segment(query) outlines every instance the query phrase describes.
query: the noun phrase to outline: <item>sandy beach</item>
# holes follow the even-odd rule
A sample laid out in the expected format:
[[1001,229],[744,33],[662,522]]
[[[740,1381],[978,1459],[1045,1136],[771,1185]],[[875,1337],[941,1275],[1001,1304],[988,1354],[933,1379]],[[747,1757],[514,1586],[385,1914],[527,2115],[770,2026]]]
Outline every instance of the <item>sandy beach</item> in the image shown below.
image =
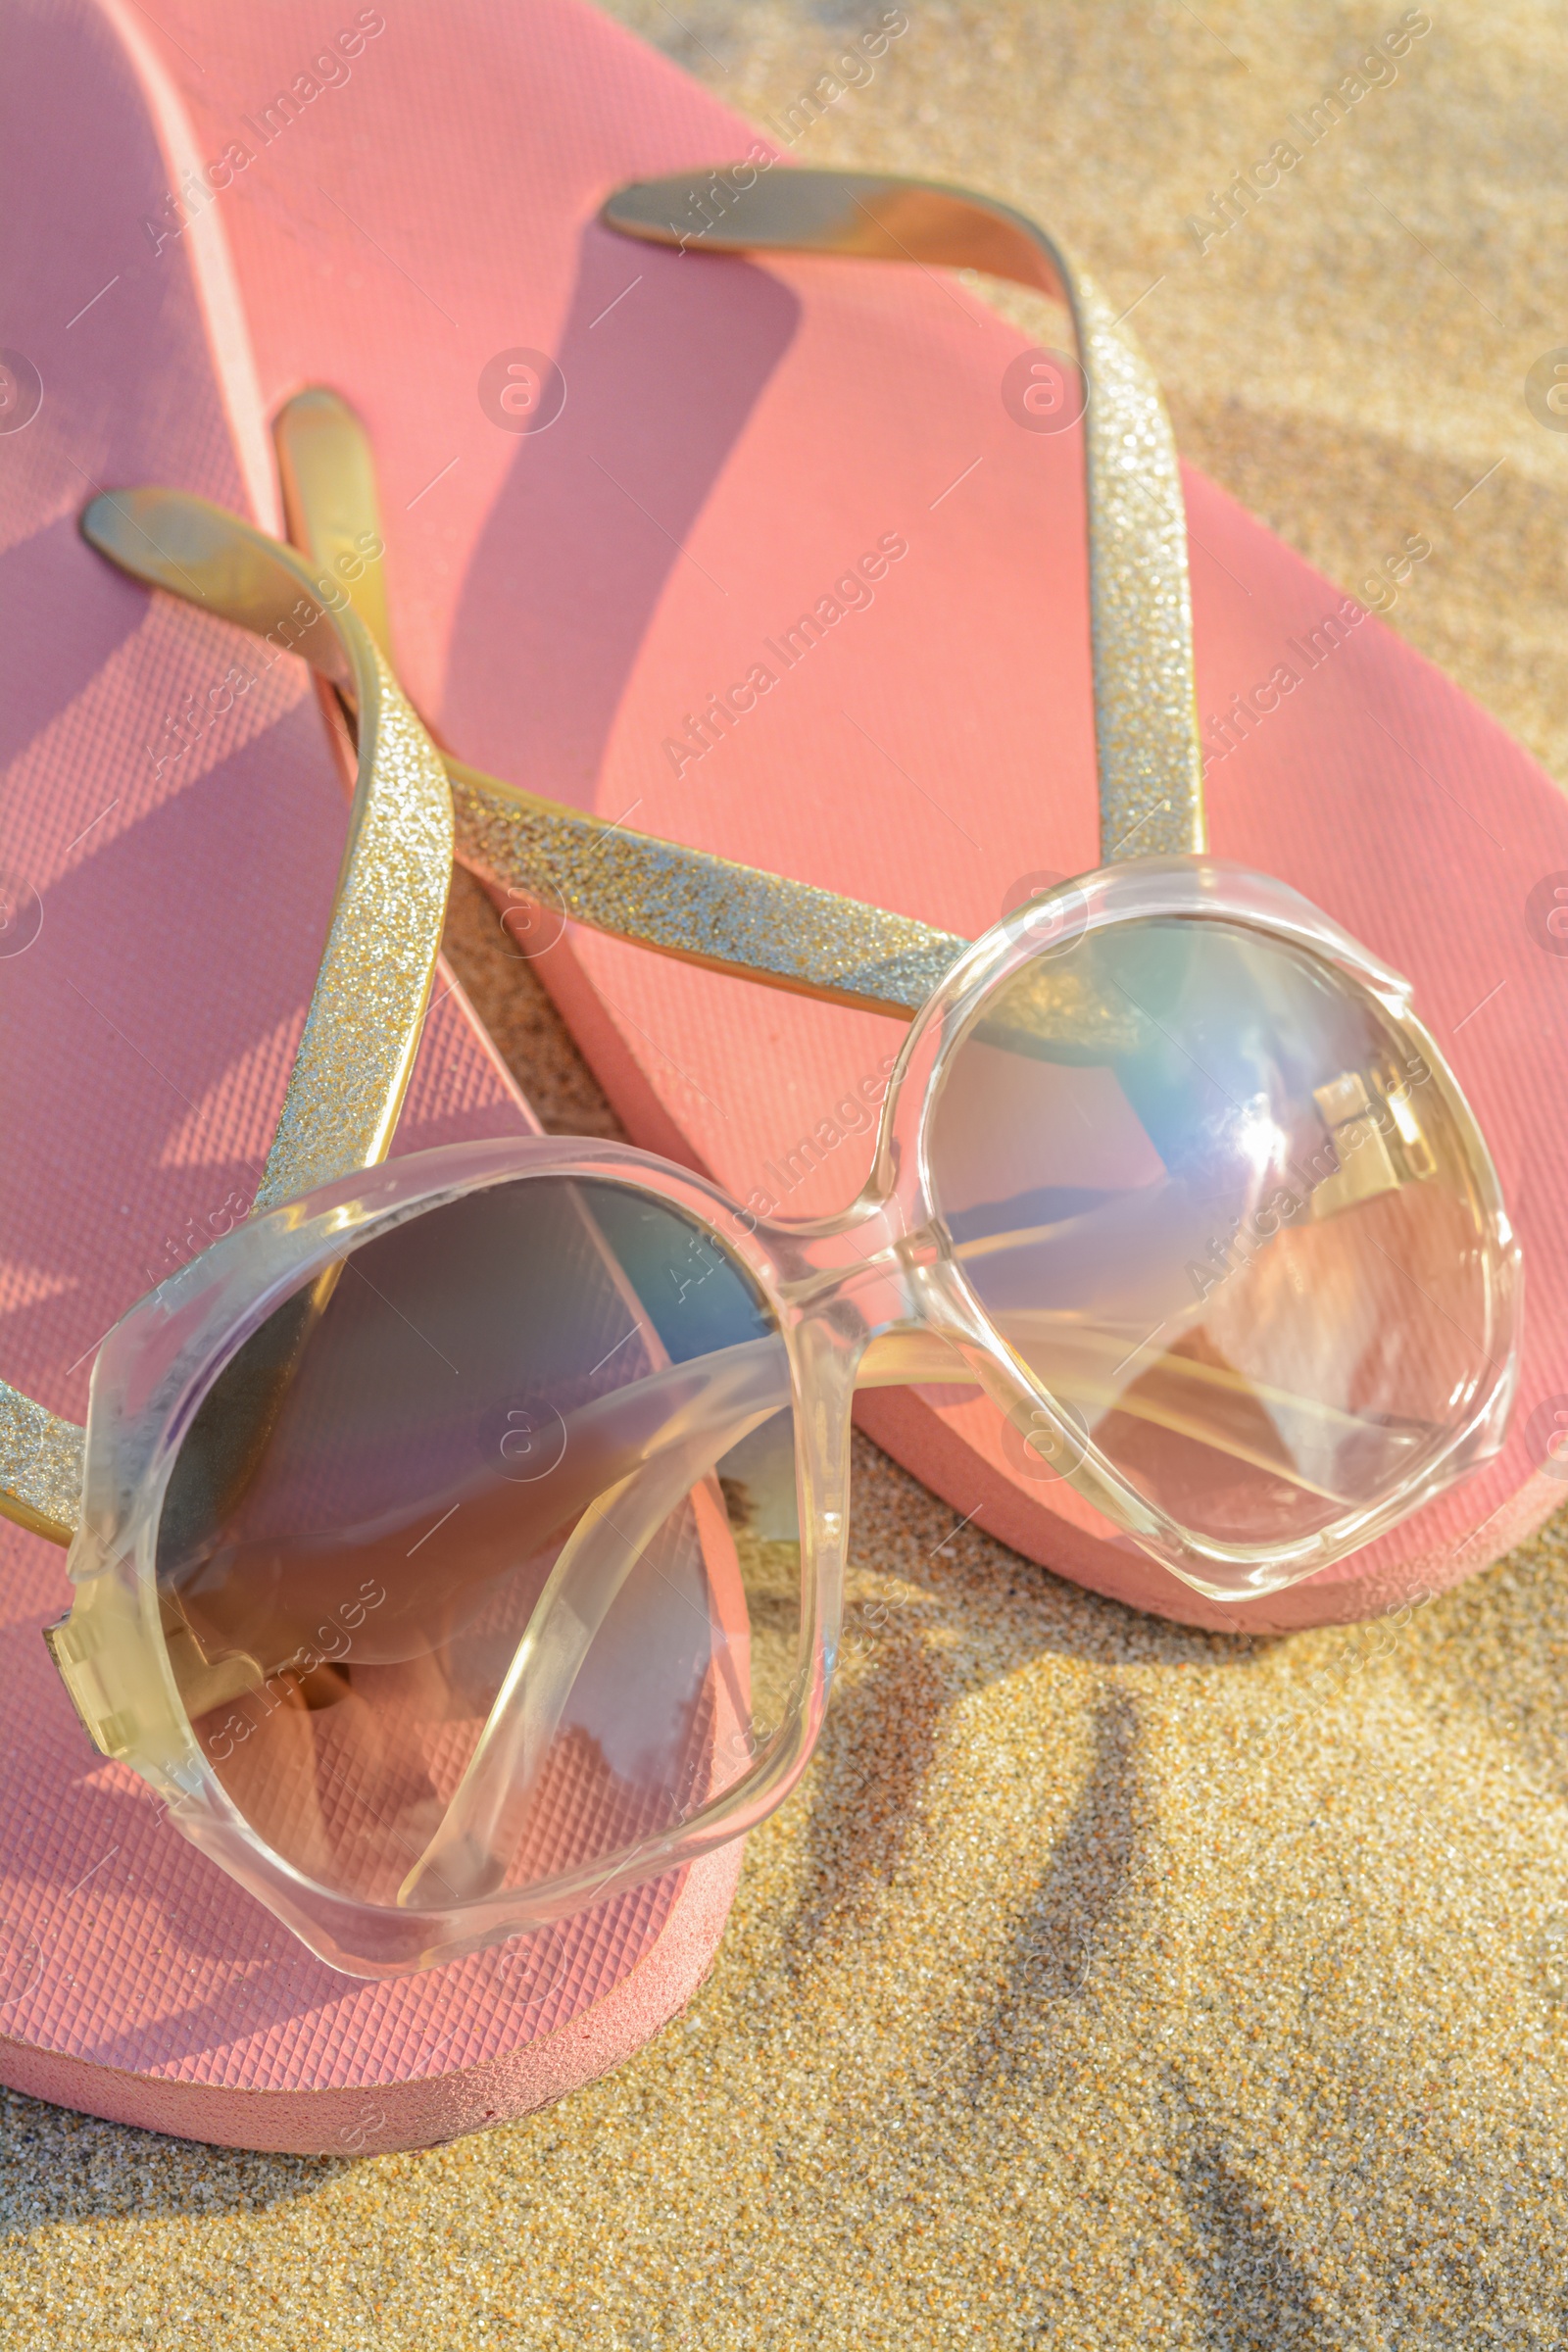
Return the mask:
[[[750,1845],[728,1936],[691,2009],[629,2065],[546,2113],[426,2152],[357,2161],[260,2158],[138,2133],[0,2093],[0,2343],[12,2347],[1070,2347],[1072,2352],[1436,2352],[1568,2344],[1568,1516],[1496,1569],[1382,1624],[1250,1642],[1181,1629],[1087,1594],[984,1539],[861,1439],[858,1444],[850,1656],[811,1773]],[[1415,10],[1207,1],[915,0],[872,81],[819,113],[795,154],[973,181],[1058,228],[1133,320],[1162,379],[1183,451],[1350,594],[1412,532],[1432,545],[1386,617],[1564,779],[1567,773],[1568,433],[1542,428],[1523,395],[1531,364],[1568,338],[1561,284],[1561,147],[1568,93],[1560,16],[1529,1]],[[613,14],[748,115],[774,123],[877,9],[866,1],[614,0]],[[538,986],[500,949],[489,904],[460,876],[450,924],[453,958],[546,1124],[566,1133],[618,1130]],[[1245,210],[1215,205],[1386,29],[1424,18],[1400,63]]]

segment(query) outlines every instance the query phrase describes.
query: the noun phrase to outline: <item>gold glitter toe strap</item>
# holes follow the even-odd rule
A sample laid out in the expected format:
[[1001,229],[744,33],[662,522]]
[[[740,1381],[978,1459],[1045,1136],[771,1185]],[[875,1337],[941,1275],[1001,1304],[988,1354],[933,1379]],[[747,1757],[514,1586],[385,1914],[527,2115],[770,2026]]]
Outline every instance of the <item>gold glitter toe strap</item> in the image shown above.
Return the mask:
[[[256,1204],[265,1209],[385,1156],[410,1075],[442,933],[453,848],[451,805],[443,764],[369,635],[338,586],[316,577],[297,556],[206,502],[175,492],[142,489],[95,499],[81,519],[85,537],[125,570],[249,627],[276,649],[299,653],[335,684],[358,715],[358,769],[345,851],[325,949]],[[82,1430],[0,1383],[0,1513],[62,1544],[70,1542],[79,1514]]]
[[[538,899],[547,920],[557,914],[705,967],[828,1000],[909,1018],[967,943],[915,920],[794,880],[629,830],[493,778],[448,755],[458,858],[496,891],[520,890]],[[336,574],[389,662],[394,660],[381,569],[356,561],[356,551],[382,541],[373,454],[361,418],[337,393],[317,386],[291,398],[275,420],[275,439],[290,535],[316,569]]]
[[[747,167],[628,185],[607,201],[603,219],[621,233],[701,253],[771,250],[975,267],[1066,299],[1074,315],[1089,395],[1085,417],[1090,580],[1102,860],[1204,848],[1183,498],[1173,437],[1151,370],[1103,299],[1038,225],[1010,208],[959,189],[876,175]],[[633,831],[500,781],[448,756],[459,858],[498,891],[524,891],[570,919],[705,966],[815,997],[910,1018],[966,943],[910,918]],[[380,572],[353,565],[352,549],[379,539],[373,456],[360,419],[337,394],[318,387],[295,397],[277,418],[276,437],[291,535],[318,566],[347,568],[349,596],[391,659]]]
[[449,759],[459,858],[493,887],[527,890],[578,922],[707,968],[830,1002],[909,1020],[969,943],[907,917],[792,879],[618,827],[516,789]]
[[631,183],[609,197],[601,215],[606,225],[627,236],[680,248],[685,253],[789,252],[976,269],[1064,300],[1073,315],[1088,396],[1084,414],[1090,582],[1102,862],[1152,854],[1200,853],[1205,848],[1184,507],[1174,440],[1155,380],[1135,342],[1101,294],[1042,227],[1014,208],[971,191],[918,179],[747,164]]
[[[1044,288],[1071,287],[1096,395],[1089,428],[1092,601],[1104,859],[1203,846],[1182,502],[1174,447],[1154,382],[1100,299],[1024,218],[957,193],[844,174],[793,172],[778,178],[791,195],[786,218],[763,220],[752,211],[725,216],[731,249],[767,241],[812,251],[873,250],[820,242],[829,229],[883,219],[875,250],[909,259],[908,237],[924,237],[932,259],[974,263]],[[710,969],[897,1017],[911,1018],[967,943],[905,915],[616,825],[496,779],[448,755],[459,859],[496,890],[530,893],[551,912]],[[392,659],[380,570],[356,564],[353,550],[381,540],[373,456],[362,422],[340,395],[318,386],[294,397],[277,416],[275,434],[291,536],[318,568],[341,571],[363,620]],[[663,212],[689,195],[685,181],[643,183],[611,199],[606,218],[629,233],[681,242]],[[916,190],[922,217],[908,219],[892,202]],[[867,190],[881,191],[882,215],[868,209]],[[806,220],[799,200],[803,192],[818,209]]]
[[146,488],[99,498],[86,510],[81,526],[92,544],[126,571],[251,630],[273,646],[300,654],[335,686],[358,713],[358,770],[332,919],[309,1013],[257,1200],[265,1208],[384,1157],[406,1089],[441,939],[453,850],[451,808],[443,763],[342,588],[325,576],[318,580],[297,555],[203,500],[174,491]]
[[0,1381],[0,1514],[60,1544],[69,1544],[75,1530],[80,1506],[84,1431]]

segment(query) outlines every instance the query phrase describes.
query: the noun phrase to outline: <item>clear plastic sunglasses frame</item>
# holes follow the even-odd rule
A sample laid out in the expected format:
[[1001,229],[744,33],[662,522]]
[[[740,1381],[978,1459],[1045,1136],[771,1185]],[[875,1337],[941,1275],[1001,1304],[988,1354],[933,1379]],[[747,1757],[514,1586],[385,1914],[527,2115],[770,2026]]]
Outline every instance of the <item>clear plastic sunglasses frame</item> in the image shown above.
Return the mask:
[[[1102,871],[1027,906],[973,944],[909,1032],[888,1088],[868,1186],[845,1214],[803,1225],[756,1219],[710,1182],[631,1148],[547,1140],[473,1145],[418,1154],[324,1187],[249,1222],[165,1283],[115,1329],[96,1359],[87,1431],[83,1521],[70,1553],[77,1605],[55,1639],[56,1657],[92,1737],[164,1794],[181,1831],[335,1966],[389,1974],[533,1929],[699,1856],[751,1828],[781,1801],[807,1764],[823,1719],[839,1641],[848,1530],[850,1411],[856,1386],[915,1380],[975,1382],[1035,1447],[1060,1446],[1064,1477],[1105,1518],[1203,1592],[1244,1597],[1283,1586],[1368,1541],[1496,1448],[1511,1397],[1512,1245],[1485,1148],[1433,1042],[1412,1016],[1403,984],[1283,884],[1208,861],[1152,859]],[[367,1905],[315,1886],[267,1847],[227,1795],[182,1706],[162,1630],[157,1563],[160,1517],[172,1468],[199,1402],[223,1365],[271,1311],[358,1244],[477,1189],[547,1174],[634,1186],[686,1213],[749,1271],[776,1320],[785,1359],[740,1368],[732,1398],[707,1421],[698,1452],[682,1438],[670,1492],[686,1492],[764,1410],[794,1404],[803,1588],[799,1653],[784,1714],[737,1781],[675,1827],[552,1881],[438,1909]],[[1207,1541],[1157,1509],[1083,1433],[1082,1423],[1027,1369],[976,1298],[932,1195],[929,1121],[954,1054],[1027,966],[1062,969],[1082,939],[1124,925],[1170,917],[1224,922],[1282,941],[1334,968],[1339,985],[1366,991],[1426,1068],[1465,1142],[1495,1249],[1494,1374],[1412,1483],[1296,1544],[1246,1547]],[[573,1594],[548,1590],[538,1607],[570,1605]],[[639,1475],[659,1482],[657,1442]]]
[[[1063,297],[1072,311],[1088,403],[1083,418],[1103,866],[967,943],[913,918],[629,830],[487,776],[434,747],[396,683],[381,574],[373,467],[359,420],[331,392],[299,395],[278,418],[279,460],[296,554],[182,492],[129,489],[95,499],[82,521],[89,541],[126,572],[312,663],[354,728],[358,771],[330,935],[254,1215],[132,1309],[99,1349],[86,1433],[0,1381],[0,1512],[70,1549],[75,1605],[47,1638],[91,1738],[163,1793],[179,1829],[334,1966],[371,1977],[427,1965],[562,1916],[699,1856],[763,1818],[803,1771],[822,1721],[839,1635],[848,1518],[848,1417],[856,1386],[956,1381],[974,1385],[1104,1520],[1203,1592],[1245,1597],[1286,1584],[1371,1539],[1495,1449],[1511,1397],[1518,1262],[1488,1156],[1460,1093],[1409,1009],[1405,985],[1285,886],[1206,859],[1182,500],[1175,449],[1152,375],[1110,307],[1045,230],[996,200],[921,181],[747,166],[706,178],[702,232],[677,227],[695,193],[684,178],[619,190],[602,214],[608,228],[701,255],[751,250],[974,267]],[[440,1908],[368,1904],[339,1896],[279,1859],[227,1796],[181,1704],[159,1609],[157,1547],[163,1496],[200,1398],[268,1312],[359,1244],[486,1186],[564,1175],[638,1188],[693,1218],[755,1281],[778,1326],[751,1392],[716,1384],[707,1459],[722,1456],[726,1409],[794,1402],[802,1554],[798,1659],[778,1722],[716,1799],[583,1870]],[[1409,1474],[1298,1543],[1227,1545],[1181,1524],[1125,1476],[988,1316],[937,1211],[930,1161],[932,1110],[975,1022],[1037,958],[1050,969],[1078,943],[1169,918],[1230,925],[1299,952],[1369,1005],[1426,1071],[1464,1175],[1469,1232],[1486,1266],[1484,1374]],[[704,1180],[633,1150],[550,1141],[471,1146],[383,1164],[429,999],[453,850],[496,893],[530,893],[567,918],[719,971],[913,1021],[885,1102],[868,1187],[843,1215],[804,1226],[752,1218]],[[675,1467],[689,1485],[702,1468],[688,1450]]]

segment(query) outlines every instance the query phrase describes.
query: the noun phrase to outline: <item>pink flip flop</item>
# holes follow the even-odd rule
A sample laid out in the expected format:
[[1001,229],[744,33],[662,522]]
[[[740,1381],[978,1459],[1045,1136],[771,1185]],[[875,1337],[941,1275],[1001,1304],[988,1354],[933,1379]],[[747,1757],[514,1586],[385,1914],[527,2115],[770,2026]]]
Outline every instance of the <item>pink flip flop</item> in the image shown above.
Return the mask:
[[[158,244],[141,225],[203,151],[180,96],[135,12],[81,3],[10,10],[9,140],[29,162],[8,216],[0,464],[6,498],[8,761],[0,963],[8,1140],[0,1170],[0,1434],[11,1457],[40,1429],[33,1519],[58,1523],[49,1454],[73,1442],[25,1399],[79,1423],[97,1342],[133,1300],[243,1215],[255,1195],[302,1031],[343,851],[344,796],[301,662],[266,663],[238,633],[122,579],[82,542],[76,519],[95,490],[164,478],[278,526],[276,479],[238,281],[215,218]],[[69,1599],[64,1553],[39,1534],[4,1526],[6,1787],[0,1810],[0,2079],[13,2087],[116,2120],[256,2149],[341,2153],[426,2144],[557,2097],[628,2055],[684,2004],[710,1965],[733,1892],[740,1848],[598,1907],[539,1938],[403,1979],[367,1983],[327,1969],[170,1828],[144,1785],[89,1747],[39,1637]],[[436,981],[393,1150],[534,1132],[538,1126],[443,968]]]
[[[1080,433],[1039,394],[1039,358],[964,285],[930,269],[703,255],[729,200],[713,160],[778,158],[777,147],[576,0],[540,0],[522,17],[385,6],[332,51],[296,0],[247,19],[188,0],[172,42],[146,35],[188,106],[204,176],[147,224],[163,256],[220,215],[244,291],[265,409],[312,382],[335,387],[367,420],[386,487],[388,585],[409,692],[447,742],[491,773],[650,832],[828,887],[970,937],[1048,880],[1098,861]],[[1548,921],[1568,859],[1568,810],[1538,766],[1452,685],[1199,474],[1186,470],[1198,672],[1213,851],[1286,879],[1405,974],[1479,1114],[1523,1241],[1530,1304],[1513,1436],[1488,1470],[1348,1560],[1243,1611],[1204,1600],[1002,1451],[985,1406],[917,1388],[863,1396],[863,1426],[977,1525],[1096,1590],[1191,1622],[1262,1631],[1361,1616],[1449,1584],[1519,1542],[1560,1498],[1568,1250],[1561,1212],[1566,1112],[1538,1083],[1542,1041],[1559,1035],[1565,968]],[[873,1107],[901,1034],[886,1018],[741,985],[571,926],[538,965],[635,1139],[710,1173],[760,1211],[817,1213],[850,1200],[869,1165]],[[597,222],[606,193],[624,180],[690,171],[675,251],[624,243]],[[903,21],[894,10],[858,45],[854,79],[874,76]],[[1391,577],[1424,559],[1416,542],[1389,553]]]

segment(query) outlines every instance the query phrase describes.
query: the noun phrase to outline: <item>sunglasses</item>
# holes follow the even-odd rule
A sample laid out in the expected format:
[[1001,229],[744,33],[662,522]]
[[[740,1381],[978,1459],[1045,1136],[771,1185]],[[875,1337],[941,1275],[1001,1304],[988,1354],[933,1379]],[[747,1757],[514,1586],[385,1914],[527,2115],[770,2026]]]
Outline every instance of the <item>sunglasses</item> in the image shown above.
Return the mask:
[[[1022,215],[920,182],[747,168],[700,241],[671,224],[688,183],[645,182],[610,200],[609,225],[693,251],[770,248],[969,264],[1067,296],[1084,357],[1095,666],[1106,862],[1028,903],[974,942],[602,822],[514,790],[436,752],[391,673],[378,585],[351,552],[379,543],[368,445],[341,402],[307,394],[279,425],[294,552],[182,493],[138,490],[93,501],[82,527],[122,568],[304,656],[353,719],[360,760],[348,852],[320,976],[256,1212],[133,1307],[98,1350],[85,1439],[9,1391],[0,1400],[2,1507],[71,1544],[75,1602],[50,1646],[91,1737],[160,1789],[178,1828],[334,1967],[370,1977],[428,1965],[557,1919],[691,1861],[765,1818],[801,1776],[821,1725],[840,1636],[855,1391],[907,1382],[979,1393],[997,1457],[1207,1594],[1243,1600],[1297,1581],[1374,1539],[1498,1450],[1516,1379],[1520,1262],[1484,1138],[1398,977],[1283,883],[1204,857],[1179,477],[1157,392],[1102,303]],[[416,1043],[437,950],[456,805],[458,854],[492,882],[663,953],[913,1019],[883,1100],[870,1178],[849,1210],[808,1223],[758,1216],[702,1177],[630,1148],[551,1139],[476,1144],[382,1162]]]

